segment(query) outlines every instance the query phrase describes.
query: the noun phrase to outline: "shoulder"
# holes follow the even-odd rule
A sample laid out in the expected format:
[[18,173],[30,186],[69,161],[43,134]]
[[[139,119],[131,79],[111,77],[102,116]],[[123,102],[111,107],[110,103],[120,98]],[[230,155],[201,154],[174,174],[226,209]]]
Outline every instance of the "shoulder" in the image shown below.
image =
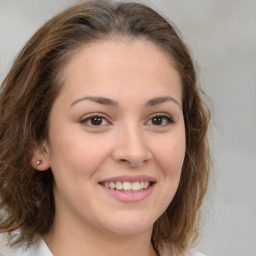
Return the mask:
[[52,255],[50,251],[44,242],[41,238],[38,239],[32,242],[30,241],[26,241],[20,242],[14,245],[10,246],[1,239],[0,248],[0,256],[36,256],[34,255],[41,256],[52,256]]
[[[167,246],[163,246],[160,250],[160,252],[159,250],[160,256],[170,256],[170,252]],[[195,251],[190,251],[186,253],[185,252],[185,256],[207,256],[199,252]]]
[[[195,251],[190,254],[192,256],[207,256],[199,252]],[[189,256],[190,255],[188,255],[188,256]]]
[[1,241],[0,248],[0,256],[30,256],[31,254],[29,252],[28,248],[29,248],[26,242],[20,242],[14,245],[10,245],[6,243]]
[[0,256],[10,256],[14,255],[10,252],[10,249],[8,245],[7,244],[7,237],[5,233],[0,233]]

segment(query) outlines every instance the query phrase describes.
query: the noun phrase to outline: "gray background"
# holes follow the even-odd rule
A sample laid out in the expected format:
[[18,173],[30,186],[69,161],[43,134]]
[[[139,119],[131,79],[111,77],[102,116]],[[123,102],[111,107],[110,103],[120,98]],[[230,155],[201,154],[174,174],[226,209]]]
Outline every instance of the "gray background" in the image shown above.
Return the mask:
[[[151,4],[176,24],[188,44],[199,67],[201,84],[211,99],[209,103],[213,113],[211,132],[210,136],[215,168],[215,180],[208,197],[206,211],[206,224],[203,230],[201,239],[198,245],[198,249],[206,254],[214,256],[224,256],[228,255],[237,256],[247,255],[251,256],[256,255],[256,170],[255,166],[256,152],[256,45],[256,0],[250,0],[157,0],[151,2]],[[0,81],[1,83],[12,63],[14,57],[29,38],[47,19],[66,7],[80,1],[70,0],[0,0]]]

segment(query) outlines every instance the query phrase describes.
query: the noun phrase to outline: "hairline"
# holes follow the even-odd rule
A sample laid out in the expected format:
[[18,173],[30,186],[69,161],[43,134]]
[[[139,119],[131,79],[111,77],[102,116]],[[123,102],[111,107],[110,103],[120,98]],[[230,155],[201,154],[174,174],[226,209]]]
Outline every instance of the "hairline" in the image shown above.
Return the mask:
[[64,85],[66,76],[65,76],[67,68],[72,59],[76,57],[82,49],[95,45],[100,44],[103,42],[118,42],[127,43],[132,42],[137,40],[140,41],[140,40],[150,44],[156,47],[162,52],[167,54],[171,67],[175,69],[178,73],[181,80],[182,92],[182,103],[183,101],[183,94],[184,88],[182,81],[182,75],[178,67],[178,64],[171,52],[162,45],[155,40],[152,40],[149,36],[135,35],[131,35],[123,33],[112,33],[108,35],[102,34],[98,39],[92,39],[87,42],[83,41],[79,42],[68,50],[68,52],[64,53],[57,61],[60,65],[56,71],[53,80],[53,86],[58,86],[58,92],[53,102],[55,101],[61,92]]

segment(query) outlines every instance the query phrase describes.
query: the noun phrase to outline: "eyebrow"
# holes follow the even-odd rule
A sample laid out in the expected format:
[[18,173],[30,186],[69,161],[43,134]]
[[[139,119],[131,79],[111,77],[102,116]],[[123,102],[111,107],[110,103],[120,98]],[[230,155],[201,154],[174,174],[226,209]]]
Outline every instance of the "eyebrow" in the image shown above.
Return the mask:
[[150,100],[146,103],[146,106],[154,106],[165,102],[170,101],[174,103],[180,107],[181,109],[181,106],[179,102],[174,98],[169,96],[165,97],[160,97],[154,98]]
[[88,97],[84,97],[79,99],[75,101],[71,104],[71,107],[76,104],[82,101],[87,100],[92,101],[99,104],[113,106],[118,106],[118,102],[108,98],[103,97],[99,97],[87,96]]
[[[74,101],[70,106],[71,107],[78,103],[82,101],[87,100],[103,105],[113,106],[117,106],[120,104],[116,101],[108,98],[103,97],[85,96],[87,97],[83,97]],[[155,106],[156,105],[169,101],[173,102],[181,108],[181,106],[179,102],[175,99],[173,97],[167,96],[165,97],[160,97],[154,98],[148,101],[145,105],[147,107]]]

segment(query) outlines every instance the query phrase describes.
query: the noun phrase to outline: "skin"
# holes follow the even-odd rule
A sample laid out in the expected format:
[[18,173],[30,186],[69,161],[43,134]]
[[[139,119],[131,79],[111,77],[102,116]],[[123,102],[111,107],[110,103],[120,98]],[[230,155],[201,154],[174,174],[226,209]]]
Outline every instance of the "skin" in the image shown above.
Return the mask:
[[[56,256],[64,255],[82,256],[85,252],[89,255],[157,255],[150,244],[153,224],[165,210],[172,200],[178,186],[185,153],[185,132],[182,108],[182,88],[180,78],[171,57],[152,43],[140,39],[131,41],[123,40],[112,40],[96,42],[82,47],[74,53],[62,72],[63,86],[60,94],[55,101],[51,110],[49,120],[49,140],[45,142],[43,151],[35,150],[32,161],[33,166],[39,158],[43,163],[35,168],[41,171],[51,168],[55,179],[54,192],[56,204],[56,214],[54,223],[49,233],[43,237],[52,252]],[[123,202],[113,197],[98,183],[103,180],[122,175],[133,177],[139,175],[145,175],[155,178],[155,183],[151,194],[142,200],[134,202]],[[106,105],[106,101],[100,103],[84,97],[104,97],[112,100],[116,104]],[[98,116],[97,122],[92,118],[91,114]],[[163,98],[152,103],[152,99]],[[153,118],[156,114],[157,120]]]

